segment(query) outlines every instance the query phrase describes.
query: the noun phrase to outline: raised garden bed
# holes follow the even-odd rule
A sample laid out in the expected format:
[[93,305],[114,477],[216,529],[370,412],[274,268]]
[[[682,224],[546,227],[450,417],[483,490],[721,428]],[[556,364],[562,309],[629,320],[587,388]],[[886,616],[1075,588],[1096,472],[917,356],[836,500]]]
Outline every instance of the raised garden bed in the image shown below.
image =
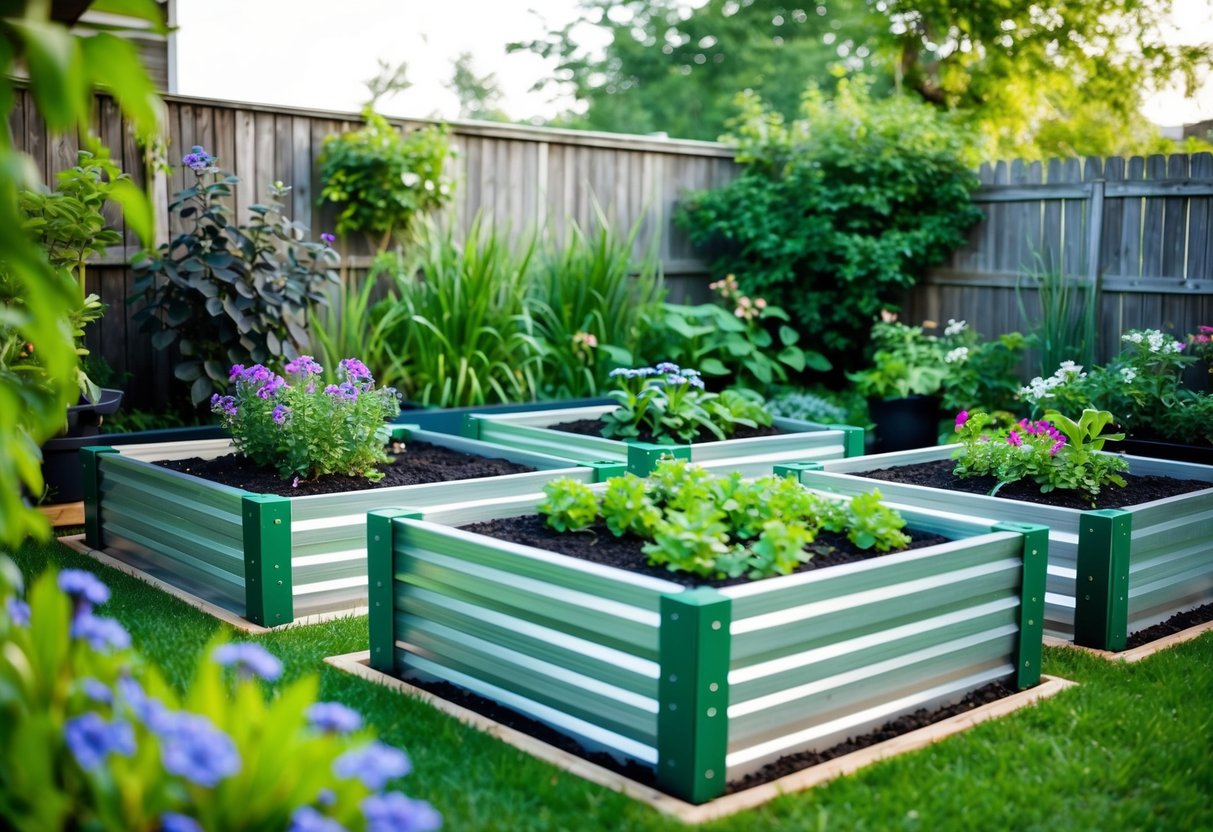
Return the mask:
[[218,457],[233,451],[228,439],[85,448],[81,453],[85,472],[85,536],[87,545],[263,626],[277,626],[307,615],[355,608],[366,604],[365,519],[367,510],[386,505],[434,505],[534,493],[555,476],[570,476],[586,482],[617,472],[620,466],[571,466],[566,461],[441,434],[401,427],[396,431],[400,440],[425,442],[480,456],[503,458],[537,469],[529,473],[302,496],[284,496],[251,492],[153,464],[159,460]]
[[677,445],[667,445],[611,439],[553,430],[552,425],[587,419],[597,419],[617,406],[609,405],[556,409],[513,414],[472,413],[465,417],[464,436],[581,462],[613,461],[626,464],[630,473],[647,475],[659,458],[668,455],[713,467],[718,463],[727,463],[729,470],[738,470],[749,475],[769,473],[773,464],[796,459],[833,459],[861,455],[864,451],[864,433],[862,428],[838,425],[830,426],[776,417],[773,425],[784,432],[776,435]]
[[1039,681],[1047,531],[1038,526],[980,524],[907,511],[910,528],[945,535],[949,542],[849,564],[717,589],[698,588],[456,529],[463,524],[535,513],[537,497],[427,509],[387,509],[371,512],[367,525],[370,580],[371,667],[406,679],[447,681],[554,727],[586,746],[652,768],[662,790],[698,804],[724,792],[726,784],[788,754],[823,749],[905,713],[950,702],[994,680],[1026,688]]
[[1213,467],[1178,462],[1127,456],[1130,474],[1200,480],[1211,484],[1207,489],[1115,509],[1088,510],[1053,506],[931,487],[870,479],[855,475],[860,472],[950,459],[956,445],[864,457],[860,460],[815,461],[799,466],[801,482],[813,488],[847,495],[871,490],[875,484],[892,507],[929,510],[941,517],[987,522],[995,519],[1039,523],[1050,528],[1050,558],[1045,610],[1045,633],[1084,646],[1107,650],[1123,650],[1128,634],[1163,621],[1175,613],[1213,600]]

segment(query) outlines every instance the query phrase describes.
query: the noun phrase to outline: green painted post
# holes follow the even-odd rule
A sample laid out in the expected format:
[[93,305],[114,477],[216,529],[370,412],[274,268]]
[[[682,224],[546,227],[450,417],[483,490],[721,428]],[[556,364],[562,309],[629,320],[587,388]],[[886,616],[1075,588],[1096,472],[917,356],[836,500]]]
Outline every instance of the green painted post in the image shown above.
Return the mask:
[[1108,509],[1083,512],[1080,519],[1079,540],[1077,561],[1075,623],[1075,642],[1082,646],[1115,651],[1125,649],[1127,634],[1130,547],[1132,528],[1132,513],[1122,510]]
[[577,463],[581,467],[588,467],[594,469],[594,477],[593,482],[597,483],[601,483],[612,477],[622,476],[627,473],[627,464],[616,461],[596,461],[590,462]]
[[398,518],[421,519],[423,514],[396,508],[371,510],[367,515],[368,618],[371,667],[382,672],[394,673],[395,634],[394,627],[395,616],[394,601],[395,570],[394,565],[394,520]]
[[627,448],[628,454],[627,471],[638,476],[648,476],[662,458],[667,457],[691,461],[691,445],[663,445],[659,444],[627,441]]
[[1039,683],[1041,671],[1044,607],[1047,578],[1048,538],[1048,527],[1036,524],[1000,523],[992,526],[992,531],[1008,531],[1021,534],[1023,538],[1023,565],[1021,589],[1020,629],[1016,653],[1016,682],[1019,689],[1026,689]]
[[849,425],[830,425],[829,427],[843,432],[844,457],[848,458],[865,455],[865,432],[863,428]]
[[85,527],[85,543],[92,549],[99,550],[103,548],[104,544],[101,528],[100,515],[100,456],[104,454],[118,454],[119,450],[108,446],[87,446],[80,449],[80,453],[83,470],[83,480]]
[[275,495],[247,494],[242,497],[242,513],[245,568],[246,616],[255,623],[267,627],[290,623],[293,619],[291,544],[291,503],[289,498]]
[[460,433],[463,437],[471,439],[479,440],[481,436],[481,432],[482,420],[477,416],[473,414],[464,414],[461,425]]
[[775,476],[786,477],[795,479],[799,482],[801,472],[821,470],[823,467],[820,462],[794,462],[792,463],[780,464],[773,466],[773,472]]
[[407,443],[413,432],[420,429],[420,425],[415,424],[392,425],[390,432],[390,438],[392,442]]
[[694,803],[702,803],[724,793],[726,772],[728,685],[730,646],[731,600],[713,588],[699,588],[662,595],[660,608],[659,662],[660,666],[657,743],[658,759],[657,782],[663,790]]

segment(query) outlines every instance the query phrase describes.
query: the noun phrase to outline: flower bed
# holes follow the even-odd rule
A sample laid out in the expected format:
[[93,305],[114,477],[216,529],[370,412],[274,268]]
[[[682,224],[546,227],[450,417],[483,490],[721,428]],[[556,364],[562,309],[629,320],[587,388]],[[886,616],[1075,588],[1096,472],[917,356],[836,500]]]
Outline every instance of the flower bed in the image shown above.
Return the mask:
[[716,589],[682,584],[471,533],[453,526],[533,513],[540,499],[534,496],[454,507],[377,510],[368,515],[371,667],[405,678],[446,680],[555,727],[587,746],[654,768],[661,788],[696,803],[720,794],[729,781],[795,751],[824,748],[900,714],[961,698],[965,692],[997,679],[1025,688],[1038,681],[1047,536],[1043,527],[982,524],[910,511],[911,525],[950,537],[950,542],[855,563]]
[[365,514],[371,508],[392,504],[428,506],[530,493],[555,476],[569,476],[593,483],[599,470],[592,466],[569,467],[564,460],[406,427],[395,428],[395,439],[425,442],[480,456],[501,457],[539,469],[532,473],[316,495],[287,497],[252,493],[152,464],[155,460],[216,457],[233,451],[227,439],[85,448],[82,452],[85,475],[86,543],[192,593],[234,611],[259,625],[274,626],[291,622],[298,616],[362,606],[366,599]]
[[[1050,528],[1050,559],[1045,611],[1045,632],[1092,648],[1123,650],[1127,634],[1167,619],[1173,614],[1213,599],[1213,467],[1138,457],[1126,457],[1130,474],[1153,475],[1210,482],[1208,489],[1118,509],[1079,510],[908,484],[882,481],[879,486],[890,506],[929,510],[939,516],[988,522],[993,519],[1040,523]],[[801,482],[813,488],[851,495],[872,488],[874,482],[855,473],[950,458],[957,445],[870,456],[859,460],[813,461],[801,466]]]
[[773,425],[785,432],[778,435],[676,445],[666,445],[575,434],[552,429],[552,425],[583,419],[598,419],[617,408],[614,404],[510,414],[471,414],[465,417],[464,436],[581,462],[606,461],[624,463],[633,474],[646,475],[661,456],[670,455],[712,467],[714,463],[728,463],[729,470],[739,470],[749,475],[769,472],[773,464],[794,459],[831,459],[862,455],[863,449],[863,428],[838,425],[830,426],[776,417]]

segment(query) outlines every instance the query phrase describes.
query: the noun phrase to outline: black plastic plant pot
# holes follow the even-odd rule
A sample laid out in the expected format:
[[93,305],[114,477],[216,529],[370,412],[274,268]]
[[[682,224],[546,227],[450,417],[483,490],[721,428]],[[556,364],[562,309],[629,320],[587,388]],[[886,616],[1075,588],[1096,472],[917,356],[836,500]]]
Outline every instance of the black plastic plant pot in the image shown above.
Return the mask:
[[882,453],[934,446],[938,443],[940,401],[936,396],[911,396],[906,398],[888,399],[868,398],[870,419],[875,425],[876,444],[875,453]]
[[103,388],[97,402],[93,403],[82,397],[79,403],[67,408],[67,429],[63,435],[48,440],[42,447],[43,462],[42,471],[48,501],[54,503],[78,502],[83,499],[82,468],[79,452],[81,448],[95,443],[103,418],[117,411],[122,401],[123,390]]

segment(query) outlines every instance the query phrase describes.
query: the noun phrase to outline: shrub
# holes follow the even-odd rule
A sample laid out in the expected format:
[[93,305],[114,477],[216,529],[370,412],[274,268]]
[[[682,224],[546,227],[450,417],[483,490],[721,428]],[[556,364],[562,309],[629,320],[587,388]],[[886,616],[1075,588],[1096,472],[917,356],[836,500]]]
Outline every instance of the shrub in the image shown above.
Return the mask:
[[[88,571],[44,572],[22,599],[20,576],[10,560],[0,556],[0,720],[0,820],[6,829],[46,832],[68,829],[174,830],[271,829],[407,829],[419,831],[439,829],[441,818],[431,806],[384,787],[410,770],[403,751],[376,742],[355,711],[337,703],[316,703],[318,682],[314,675],[273,690],[266,687],[282,673],[280,661],[255,643],[212,643],[184,695],[179,695],[130,648],[130,636],[119,622],[94,612],[108,600],[109,589]],[[385,805],[399,808],[400,820],[395,827],[376,822]]]
[[231,432],[234,448],[257,464],[276,469],[285,478],[310,479],[329,474],[342,474],[376,480],[384,476],[374,466],[391,461],[384,450],[391,432],[387,422],[399,413],[398,393],[392,388],[376,388],[369,370],[358,359],[342,359],[337,370],[338,384],[323,385],[319,379],[324,369],[309,356],[302,356],[284,366],[285,378],[260,365],[231,367],[234,395],[213,395],[211,409]]
[[324,302],[323,285],[336,282],[339,257],[327,243],[304,242],[304,229],[285,218],[280,200],[291,189],[277,182],[270,188],[274,199],[268,205],[252,204],[250,224],[236,224],[226,203],[239,180],[222,172],[200,146],[182,159],[195,175],[197,183],[178,194],[170,205],[187,229],[156,252],[145,252],[132,264],[137,276],[135,287],[147,303],[134,317],[143,330],[153,332],[152,345],[163,350],[176,343],[183,359],[174,367],[176,377],[190,384],[191,401],[197,405],[228,386],[227,367],[232,364],[264,363],[281,356],[294,359],[311,348],[306,329],[308,307]]
[[822,396],[808,391],[794,391],[783,393],[774,397],[767,402],[767,409],[775,416],[823,424],[847,424],[847,410]]
[[897,301],[927,267],[938,263],[965,241],[965,232],[981,215],[968,198],[978,179],[968,168],[967,140],[948,115],[906,96],[874,100],[865,87],[839,82],[837,96],[830,102],[812,88],[803,97],[803,119],[787,124],[752,94],[744,94],[729,141],[736,146],[742,174],[721,189],[690,195],[677,219],[698,246],[718,246],[717,271],[737,274],[746,293],[764,295],[768,301],[787,310],[802,335],[812,334],[832,358],[861,345],[867,324],[880,309]]

